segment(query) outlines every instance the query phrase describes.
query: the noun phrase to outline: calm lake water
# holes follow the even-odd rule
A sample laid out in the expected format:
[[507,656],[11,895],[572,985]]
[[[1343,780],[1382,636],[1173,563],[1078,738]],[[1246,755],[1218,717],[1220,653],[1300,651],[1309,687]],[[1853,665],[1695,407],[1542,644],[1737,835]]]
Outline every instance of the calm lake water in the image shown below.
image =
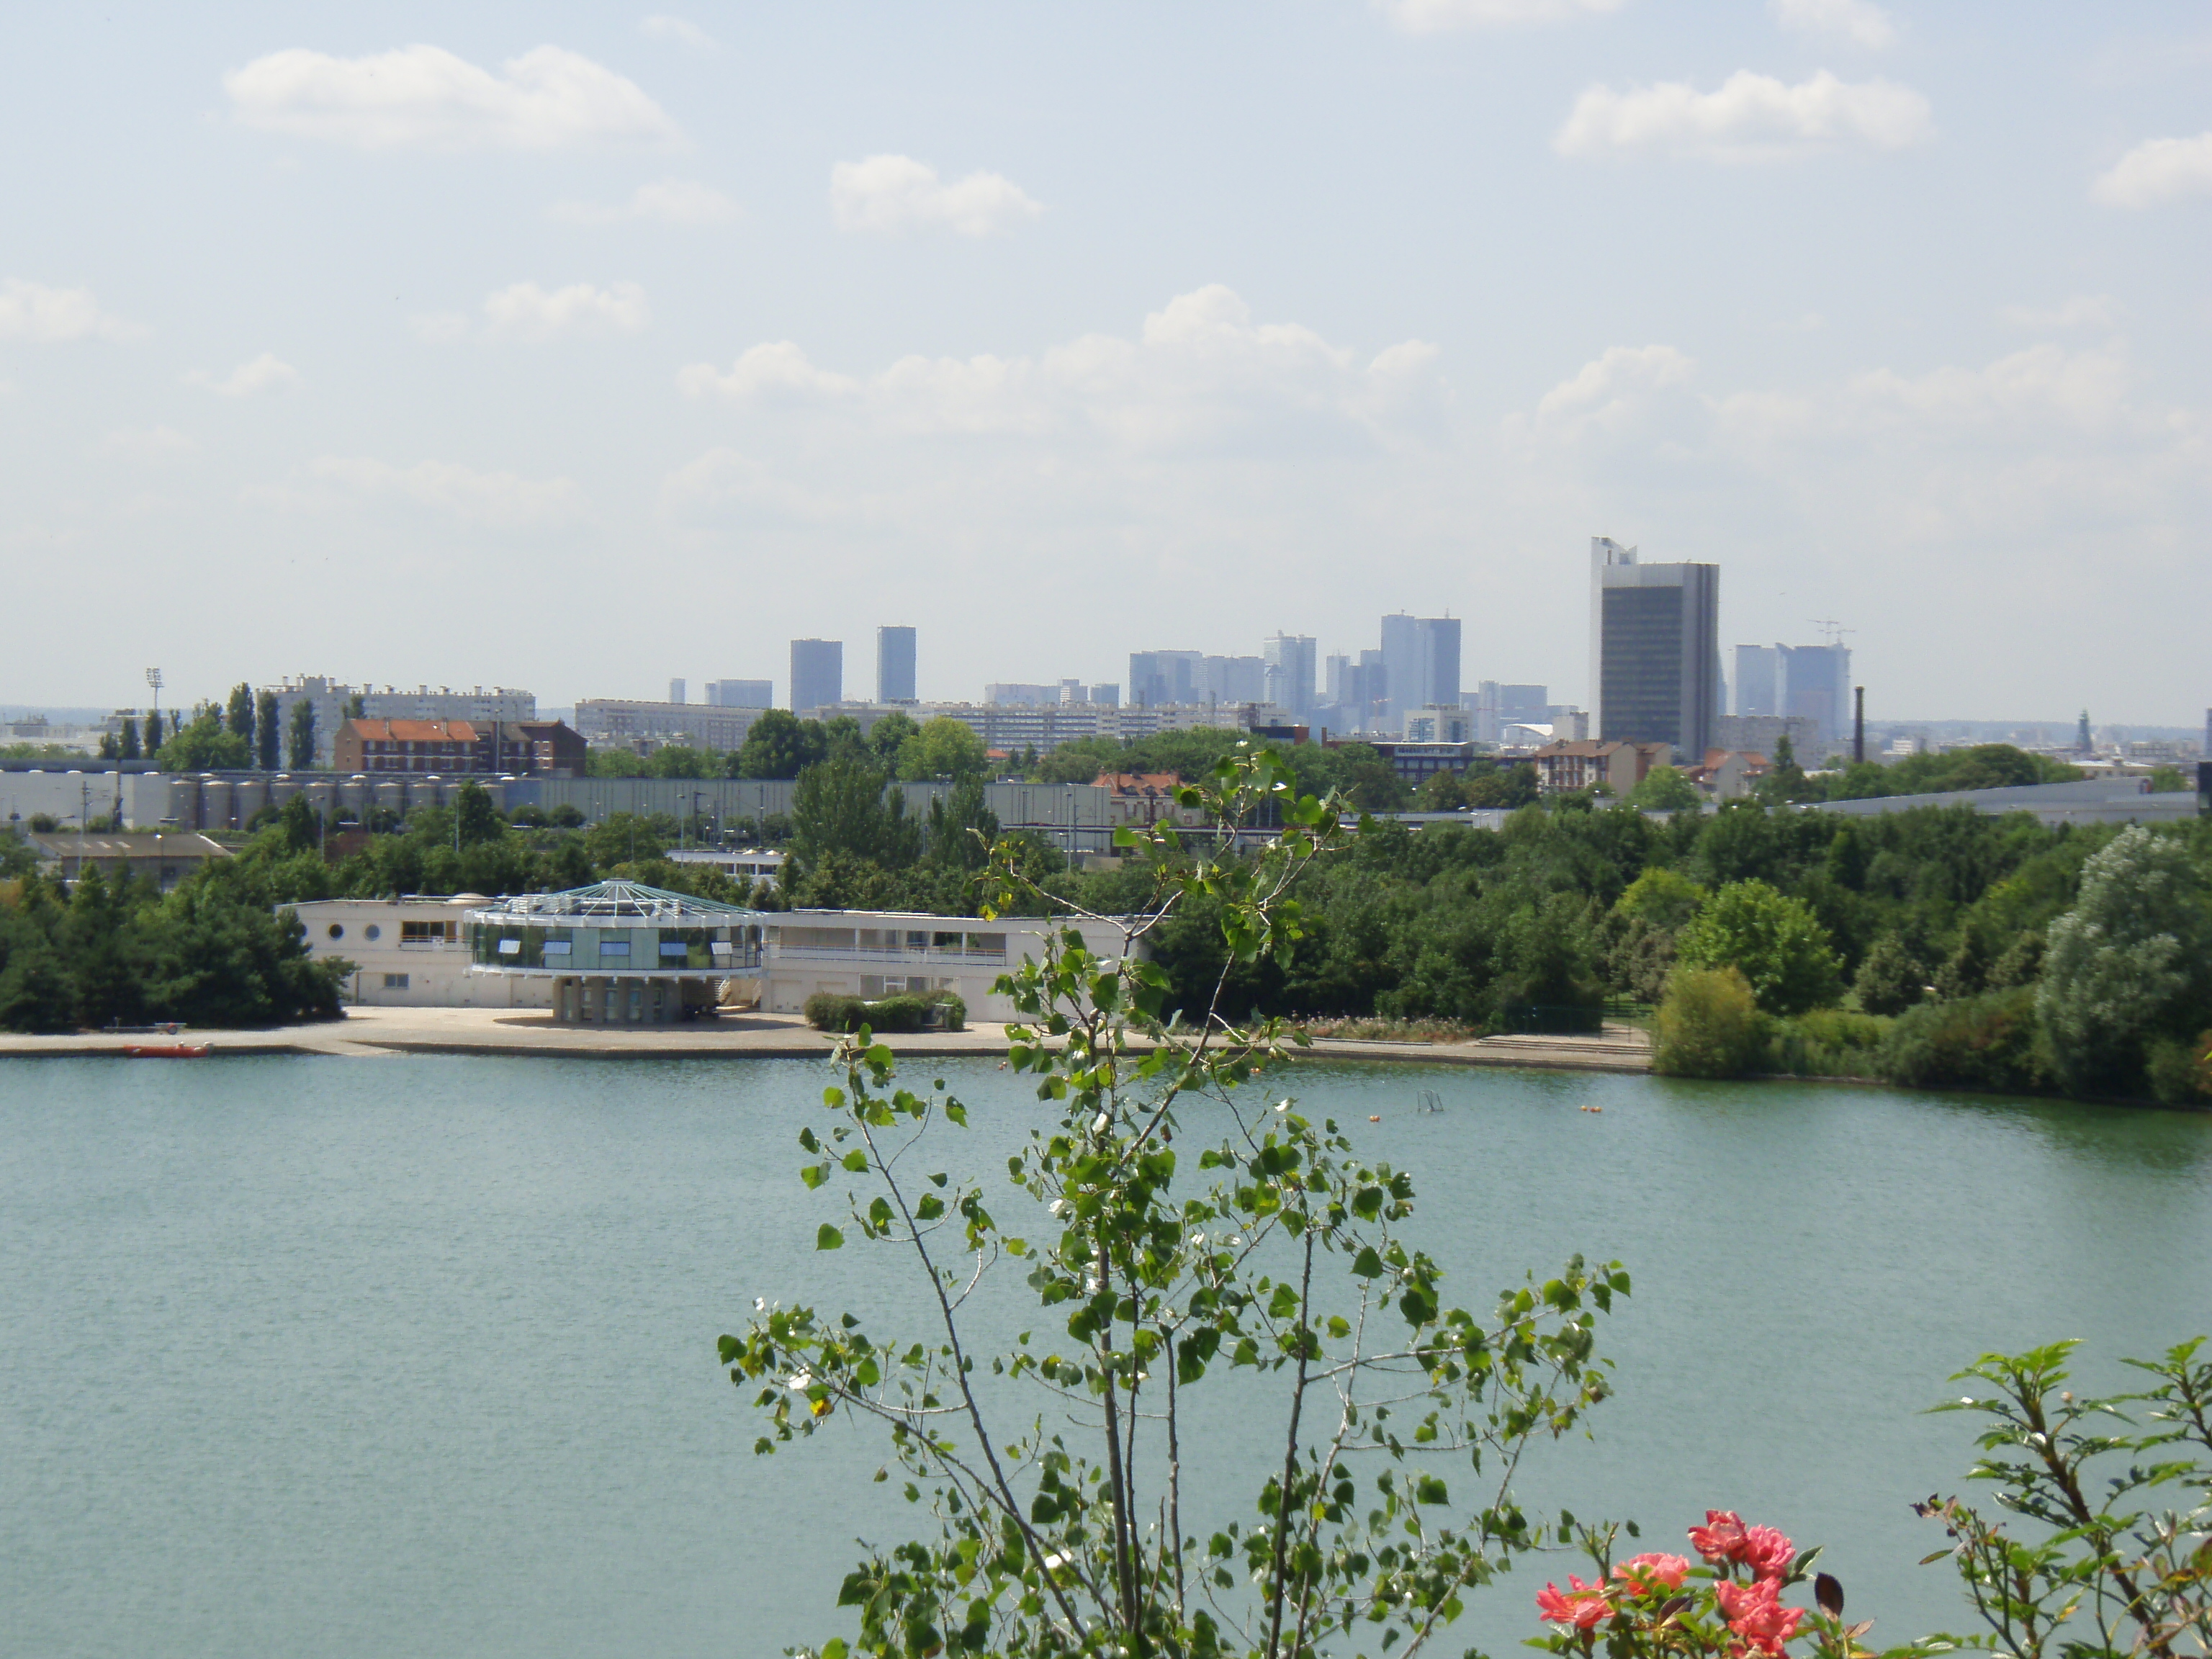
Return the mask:
[[[798,1127],[817,1117],[823,1069],[806,1062],[262,1058],[165,1066],[89,1060],[0,1061],[0,1650],[20,1656],[752,1656],[839,1632],[830,1603],[859,1535],[896,1537],[874,1447],[849,1435],[757,1461],[751,1413],[715,1364],[713,1344],[762,1295],[881,1313],[903,1304],[870,1274],[884,1259],[810,1248],[830,1207],[793,1178]],[[2212,1118],[1808,1085],[1695,1085],[1642,1079],[1369,1067],[1301,1070],[1301,1100],[1354,1126],[1363,1150],[1417,1172],[1421,1234],[1469,1305],[1576,1249],[1630,1267],[1637,1294],[1601,1331],[1620,1391],[1595,1418],[1595,1438],[1546,1449],[1520,1486],[1532,1505],[1632,1517],[1664,1539],[1714,1505],[1820,1541],[1878,1642],[1965,1622],[1946,1569],[1911,1565],[1937,1544],[1906,1501],[1957,1486],[1971,1456],[1963,1419],[1922,1415],[1951,1372],[1984,1350],[2082,1337],[2091,1387],[2118,1383],[2117,1360],[2212,1328]],[[994,1062],[938,1062],[974,1112],[943,1161],[993,1170],[1041,1110]],[[1521,1573],[1480,1599],[1472,1635],[1503,1650],[1534,1632],[1534,1577]],[[1261,1425],[1228,1413],[1206,1431],[1210,1455],[1253,1461],[1237,1502],[1257,1487]],[[1442,1095],[1441,1114],[1413,1111],[1423,1087]]]

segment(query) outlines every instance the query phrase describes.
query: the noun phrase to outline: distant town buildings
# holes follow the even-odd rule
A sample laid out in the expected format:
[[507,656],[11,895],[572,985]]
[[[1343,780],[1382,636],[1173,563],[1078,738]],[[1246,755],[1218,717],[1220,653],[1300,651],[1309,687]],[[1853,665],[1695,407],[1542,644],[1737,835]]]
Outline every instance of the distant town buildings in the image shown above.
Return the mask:
[[773,681],[765,679],[725,679],[707,683],[705,702],[708,707],[759,709],[773,706]]
[[842,701],[842,641],[816,639],[791,641],[789,686],[792,710],[802,713]]
[[1639,563],[1637,550],[1604,537],[1591,538],[1590,681],[1594,692],[1593,723],[1598,742],[1661,743],[1699,756],[1712,744],[1714,722],[1719,714],[1718,567],[1706,563]]
[[1303,721],[1311,714],[1316,701],[1316,641],[1310,636],[1278,634],[1265,641],[1262,655],[1264,670],[1263,690],[1265,701],[1290,711],[1295,718]]
[[1540,791],[1547,793],[1568,793],[1603,785],[1617,797],[1625,795],[1642,781],[1654,766],[1672,763],[1673,746],[1664,742],[1579,740],[1558,742],[1539,748],[1533,757]]
[[1735,713],[1741,716],[1783,716],[1809,720],[1816,735],[1807,752],[1817,752],[1817,744],[1843,741],[1850,733],[1853,716],[1850,649],[1839,644],[1792,647],[1778,644],[1770,647],[1740,645],[1735,648]]
[[535,720],[538,714],[536,695],[527,690],[496,686],[458,691],[448,686],[419,685],[411,692],[387,684],[380,691],[369,684],[356,687],[321,676],[302,675],[263,689],[276,697],[279,732],[290,732],[295,706],[303,702],[313,705],[318,767],[332,765],[336,735],[356,698],[362,716],[374,719],[480,723]]
[[678,743],[696,748],[724,750],[738,749],[763,710],[758,707],[736,707],[618,699],[588,699],[579,702],[574,712],[574,727],[592,746],[636,747]]
[[586,771],[587,744],[579,732],[559,721],[472,722],[355,719],[343,721],[334,737],[334,769],[347,775],[388,773],[496,775],[580,777]]
[[878,629],[877,673],[877,702],[888,703],[908,703],[916,701],[916,629],[910,626],[884,626]]

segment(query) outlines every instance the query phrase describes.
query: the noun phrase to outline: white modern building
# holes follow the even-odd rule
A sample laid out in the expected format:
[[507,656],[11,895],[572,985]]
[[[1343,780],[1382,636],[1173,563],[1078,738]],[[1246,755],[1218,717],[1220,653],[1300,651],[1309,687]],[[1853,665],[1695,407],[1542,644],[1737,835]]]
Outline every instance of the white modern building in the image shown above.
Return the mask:
[[798,1013],[810,996],[822,993],[870,999],[942,990],[959,995],[971,1021],[1003,1022],[1018,1018],[1011,1000],[991,989],[996,980],[1027,958],[1042,959],[1048,934],[1070,925],[1079,927],[1088,949],[1103,957],[1118,957],[1125,949],[1122,931],[1112,923],[1037,918],[953,918],[909,913],[800,910],[768,917],[762,1006],[773,1012]]
[[463,937],[471,979],[544,997],[561,1022],[594,1024],[667,1024],[712,1016],[732,982],[754,979],[761,970],[763,913],[618,879],[561,892],[520,895],[489,902],[477,897],[464,915]]
[[471,908],[487,902],[482,895],[309,901],[291,906],[306,929],[307,948],[316,958],[343,958],[354,965],[343,988],[346,1001],[367,1006],[549,1009],[552,1006],[550,984],[524,977],[472,977],[463,924]]

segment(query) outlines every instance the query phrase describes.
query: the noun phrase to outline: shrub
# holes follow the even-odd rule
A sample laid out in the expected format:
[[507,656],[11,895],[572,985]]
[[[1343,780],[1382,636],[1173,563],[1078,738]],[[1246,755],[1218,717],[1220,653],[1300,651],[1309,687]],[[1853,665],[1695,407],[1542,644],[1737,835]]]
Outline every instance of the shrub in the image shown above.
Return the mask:
[[918,994],[901,994],[872,1001],[833,993],[817,993],[805,1002],[803,1014],[811,1026],[827,1031],[848,1032],[865,1025],[878,1034],[914,1033],[930,1029],[931,1011],[942,1008],[940,1030],[964,1030],[966,1010],[964,1001],[955,993],[941,990]]
[[1839,1009],[1816,1010],[1795,1018],[1771,1020],[1766,1066],[1774,1072],[1808,1077],[1870,1077],[1881,1075],[1878,1058],[1892,1026],[1889,1019]]
[[1866,954],[1852,985],[1860,1008],[1869,1015],[1885,1016],[1900,1014],[1923,1000],[1929,975],[1925,965],[1914,957],[1896,933],[1885,933]]
[[2034,992],[2027,988],[2012,988],[1948,1002],[1923,1004],[1908,1011],[1894,1022],[1877,1060],[1881,1077],[1911,1087],[1953,1087],[2008,1092],[2047,1088],[2050,1072],[2039,1042]]
[[1718,968],[1679,967],[1671,977],[1658,1013],[1654,1070],[1664,1075],[1701,1078],[1724,1078],[1741,1075],[1755,1066],[1765,1040],[1755,999],[1743,974],[1732,965]]
[[2148,1052],[2148,1078],[2153,1096],[2167,1105],[2197,1103],[2212,1097],[2212,1031],[2205,1031],[2187,1042],[2167,1038],[2153,1042]]

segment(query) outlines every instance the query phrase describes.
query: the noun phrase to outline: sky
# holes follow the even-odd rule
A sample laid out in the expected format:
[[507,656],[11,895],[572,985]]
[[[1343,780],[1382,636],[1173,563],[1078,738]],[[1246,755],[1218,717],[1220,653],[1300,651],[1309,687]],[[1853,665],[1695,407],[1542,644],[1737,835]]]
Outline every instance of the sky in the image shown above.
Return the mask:
[[0,19],[0,555],[6,599],[0,699],[71,706],[136,703],[157,664],[175,702],[304,672],[356,682],[529,687],[547,707],[729,677],[786,679],[792,637],[842,638],[848,696],[872,694],[875,628],[915,624],[924,698],[976,697],[986,681],[1123,680],[1133,649],[1255,653],[1273,632],[1314,635],[1322,654],[1374,647],[1384,611],[1463,617],[1462,681],[1538,682],[1586,702],[1589,538],[1721,566],[1723,647],[1845,634],[1872,717],[2197,721],[2212,699],[2212,17],[2203,5],[1815,0],[1286,0],[1245,4],[589,7],[452,5],[10,7]]

